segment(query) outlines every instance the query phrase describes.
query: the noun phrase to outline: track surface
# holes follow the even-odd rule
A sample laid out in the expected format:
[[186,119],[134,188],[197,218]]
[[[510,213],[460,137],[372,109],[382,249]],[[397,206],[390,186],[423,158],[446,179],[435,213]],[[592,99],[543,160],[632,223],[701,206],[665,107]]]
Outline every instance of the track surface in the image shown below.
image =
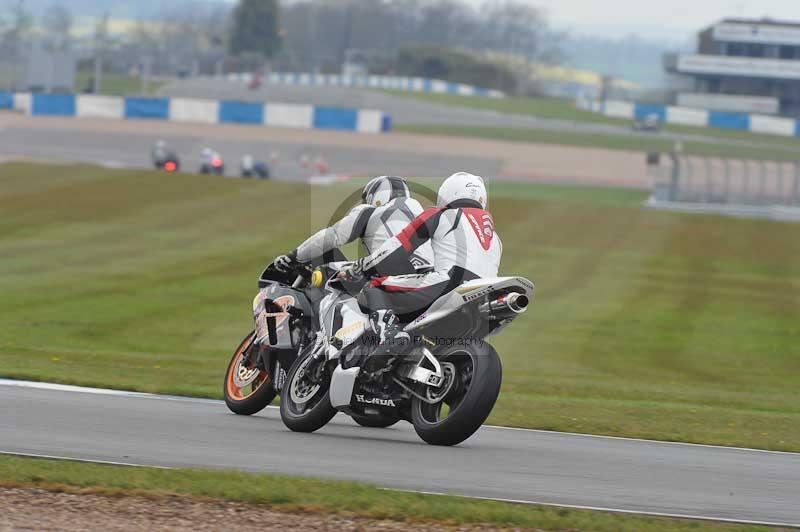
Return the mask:
[[362,429],[341,415],[316,434],[294,434],[284,428],[274,407],[250,418],[231,415],[222,402],[29,384],[0,380],[0,451],[162,466],[196,466],[366,481],[394,488],[502,499],[722,519],[800,525],[800,454],[781,453],[485,427],[461,446],[450,448],[431,447],[421,442],[406,422],[389,429]]
[[[319,157],[323,158],[332,172],[348,176],[372,176],[394,172],[414,176],[431,176],[448,175],[456,169],[467,168],[483,175],[496,175],[500,169],[499,159],[489,157],[454,156],[449,154],[423,153],[414,154],[378,148],[360,148],[355,141],[352,147],[327,145],[312,141],[297,141],[251,138],[238,138],[214,131],[213,127],[174,123],[179,134],[165,136],[162,123],[145,123],[147,131],[142,131],[142,123],[130,124],[120,122],[116,131],[82,129],[78,131],[68,127],[44,127],[28,128],[12,125],[0,130],[0,153],[44,160],[93,163],[114,167],[151,168],[150,151],[158,138],[166,138],[170,147],[178,152],[185,172],[196,172],[199,166],[203,148],[210,147],[222,154],[226,163],[226,175],[233,176],[238,174],[242,156],[249,154],[260,160],[270,161],[273,175],[286,180],[300,180],[309,178],[312,170],[299,164],[303,156],[313,163]],[[256,128],[243,126],[229,128],[247,132]],[[15,117],[15,122],[33,122]],[[85,126],[88,121],[76,125]]]
[[313,172],[299,163],[304,155],[313,160],[320,156],[327,160],[330,174],[361,177],[390,174],[423,177],[445,176],[459,170],[466,170],[496,179],[564,183],[577,183],[648,188],[650,184],[643,154],[593,148],[397,133],[386,135],[360,134],[336,131],[287,129],[224,124],[220,125],[194,124],[139,120],[78,119],[62,117],[30,117],[0,112],[0,159],[22,157],[46,161],[85,162],[118,167],[151,168],[150,150],[158,138],[164,139],[181,155],[182,171],[195,172],[199,166],[201,150],[208,145],[220,152],[226,161],[226,175],[238,175],[240,157],[246,153],[265,159],[275,152],[278,161],[273,166],[273,175],[278,179],[307,180]]

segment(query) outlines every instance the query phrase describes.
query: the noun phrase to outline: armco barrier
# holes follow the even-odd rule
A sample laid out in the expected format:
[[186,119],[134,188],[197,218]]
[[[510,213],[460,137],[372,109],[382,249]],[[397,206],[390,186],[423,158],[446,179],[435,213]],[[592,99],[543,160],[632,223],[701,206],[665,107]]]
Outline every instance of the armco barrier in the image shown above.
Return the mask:
[[[299,73],[289,72],[273,72],[266,76],[265,81],[270,84],[279,84],[309,86],[329,86],[374,88],[416,92],[424,92],[500,98],[506,97],[502,92],[474,86],[435,79],[394,76],[379,76],[375,75],[351,76],[332,74]],[[229,81],[236,82],[250,83],[253,79],[253,73],[232,73],[225,76]]]
[[750,124],[750,116],[745,113],[734,113],[728,112],[710,111],[709,114],[708,125],[712,127],[724,129],[749,130]]
[[637,103],[615,100],[578,100],[577,105],[582,109],[603,114],[610,117],[628,119],[641,119],[650,115],[656,115],[664,123],[747,131],[782,136],[795,136],[800,137],[800,120],[775,116],[730,112],[711,111],[691,108]]
[[124,118],[125,108],[123,99],[111,96],[91,95],[79,95],[77,98],[76,116],[96,118],[119,119]]
[[124,108],[125,112],[124,117],[130,119],[161,119],[165,120],[169,118],[169,100],[165,98],[124,98]]
[[262,104],[233,101],[221,101],[219,111],[219,123],[264,124],[264,105]]
[[207,124],[230,123],[311,129],[324,129],[374,133],[386,132],[392,128],[390,116],[375,110],[317,107],[309,105],[274,103],[259,103],[186,98],[128,98],[95,95],[4,93],[0,92],[0,108],[12,108],[27,114],[69,116],[115,119],[148,119]]
[[38,115],[74,116],[76,113],[76,99],[74,94],[34,94],[32,98],[31,114]]
[[314,107],[310,105],[286,104],[266,104],[264,111],[264,122],[267,126],[309,129],[314,127]]
[[353,130],[357,129],[358,115],[357,111],[349,109],[342,109],[322,107],[314,107],[313,127],[319,129],[336,129]]

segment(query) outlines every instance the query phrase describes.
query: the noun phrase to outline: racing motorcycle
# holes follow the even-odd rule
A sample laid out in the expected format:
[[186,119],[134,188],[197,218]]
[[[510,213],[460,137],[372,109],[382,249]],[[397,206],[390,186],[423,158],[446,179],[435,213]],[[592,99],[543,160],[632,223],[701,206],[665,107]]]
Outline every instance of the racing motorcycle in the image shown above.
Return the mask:
[[281,389],[280,413],[284,424],[293,431],[313,432],[327,424],[337,412],[344,412],[360,422],[370,420],[377,426],[388,426],[400,420],[411,421],[417,434],[427,443],[437,445],[456,445],[467,439],[480,427],[490,414],[500,391],[502,368],[498,353],[484,339],[501,331],[526,310],[534,290],[533,282],[521,277],[484,278],[467,282],[440,297],[421,315],[402,328],[412,339],[409,346],[382,346],[354,296],[367,280],[349,278],[330,263],[314,274],[327,279],[326,288],[328,295],[319,309],[322,325],[314,342],[303,346],[289,370]]
[[[315,266],[332,261],[343,261],[346,257],[338,250],[334,250],[306,265],[295,264],[289,272],[280,272],[271,263],[263,270],[258,280],[259,291],[253,302],[254,320],[257,328],[247,334],[233,353],[226,371],[223,386],[224,401],[230,410],[238,415],[251,415],[260,411],[270,404],[281,390],[286,379],[287,372],[300,352],[308,345],[312,345],[319,330],[319,307],[325,293],[320,270],[315,270]],[[389,426],[381,419],[355,416],[355,420],[364,426],[373,427]]]
[[200,174],[224,175],[224,162],[220,157],[216,156],[210,162],[206,163],[207,162],[202,163],[199,170]]

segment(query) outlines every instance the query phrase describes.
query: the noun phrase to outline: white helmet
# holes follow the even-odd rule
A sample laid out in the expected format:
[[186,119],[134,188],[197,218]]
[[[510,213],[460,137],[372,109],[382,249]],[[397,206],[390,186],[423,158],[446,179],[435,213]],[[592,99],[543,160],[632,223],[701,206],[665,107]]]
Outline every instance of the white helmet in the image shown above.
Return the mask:
[[445,208],[460,200],[476,202],[481,208],[485,209],[487,204],[487,194],[483,178],[479,176],[464,172],[459,172],[452,175],[445,180],[439,188],[437,200],[437,207]]
[[377,207],[384,205],[396,198],[401,197],[410,198],[410,193],[407,184],[403,178],[394,176],[381,176],[373,179],[365,185],[362,194],[362,199],[363,203]]

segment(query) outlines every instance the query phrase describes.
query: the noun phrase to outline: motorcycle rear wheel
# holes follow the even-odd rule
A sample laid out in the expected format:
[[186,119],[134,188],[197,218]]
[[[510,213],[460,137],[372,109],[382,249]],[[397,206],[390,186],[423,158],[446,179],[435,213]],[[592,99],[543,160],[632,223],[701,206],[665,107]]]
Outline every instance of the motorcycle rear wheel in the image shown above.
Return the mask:
[[[248,361],[245,357],[255,338],[255,332],[250,332],[242,341],[235,351],[228,365],[223,386],[223,392],[225,403],[231,411],[239,415],[252,415],[262,410],[272,402],[277,394],[274,388],[272,378],[268,371],[258,369],[255,365],[256,361],[252,355]],[[241,382],[248,383],[241,387]]]
[[[313,363],[313,344],[297,357],[289,370],[281,392],[280,411],[282,420],[287,428],[296,432],[313,432],[325,426],[335,415],[336,411],[331,405],[329,395],[329,379],[325,375],[317,382],[310,376],[317,371]],[[315,363],[324,364],[325,360]]]
[[431,404],[416,397],[412,399],[411,410],[412,422],[416,432],[426,442],[433,445],[451,446],[461,443],[477,431],[490,414],[499,394],[502,378],[502,366],[499,356],[492,346],[484,342],[479,344],[450,347],[437,355],[445,373],[445,382],[442,388],[447,390],[438,402]]

